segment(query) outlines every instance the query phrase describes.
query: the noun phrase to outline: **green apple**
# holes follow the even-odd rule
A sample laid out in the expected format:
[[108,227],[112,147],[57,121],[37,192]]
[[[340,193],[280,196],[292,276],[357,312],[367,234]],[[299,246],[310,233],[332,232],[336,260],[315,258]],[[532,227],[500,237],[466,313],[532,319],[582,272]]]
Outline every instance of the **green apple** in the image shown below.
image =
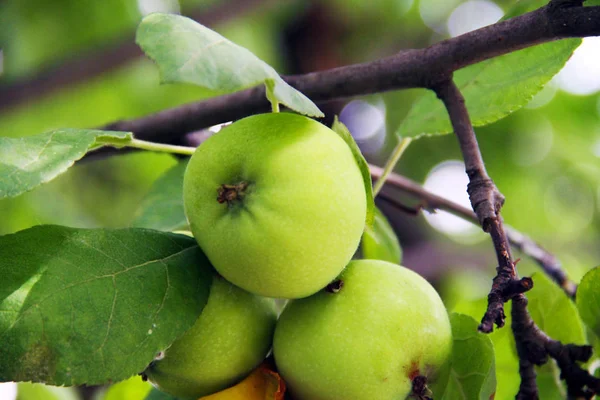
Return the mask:
[[184,178],[184,199],[185,211],[195,238],[219,273],[234,284],[251,292],[265,296],[285,298],[306,297],[316,292],[337,276],[349,261],[357,249],[365,225],[366,211],[366,194],[361,172],[351,150],[344,140],[329,128],[311,119],[290,113],[256,115],[240,120],[225,128],[199,146],[189,163]]
[[208,301],[199,318],[193,326],[177,340],[147,368],[144,374],[159,390],[181,398],[197,398],[217,392],[233,385],[240,381],[262,362],[271,348],[273,332],[277,318],[277,313],[274,299],[269,299],[254,295],[236,287],[215,274],[210,290]]
[[438,294],[426,280],[411,270],[385,261],[373,260],[358,260],[351,262],[337,280],[321,291],[308,298],[290,301],[278,321],[274,337],[273,352],[278,369],[296,400],[328,400],[340,399],[355,400],[398,400],[407,398],[412,392],[413,384],[425,383],[430,387],[438,380],[445,382],[452,345],[451,327],[446,310]]

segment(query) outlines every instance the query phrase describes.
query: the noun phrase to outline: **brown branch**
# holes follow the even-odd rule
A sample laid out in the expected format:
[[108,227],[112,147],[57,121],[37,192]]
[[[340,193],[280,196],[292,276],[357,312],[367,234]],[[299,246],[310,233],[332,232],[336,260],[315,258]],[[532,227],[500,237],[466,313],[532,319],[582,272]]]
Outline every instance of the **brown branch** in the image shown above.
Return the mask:
[[522,253],[535,260],[541,267],[547,275],[557,283],[570,298],[574,299],[577,291],[577,284],[569,279],[563,269],[560,261],[552,254],[548,252],[530,238],[511,227],[505,225],[505,231],[512,247],[517,249]]
[[534,365],[544,365],[550,357],[554,359],[561,371],[560,377],[567,383],[568,398],[591,399],[595,394],[600,393],[600,379],[591,375],[577,363],[586,362],[592,357],[592,346],[586,345],[564,344],[549,337],[536,325],[527,311],[527,298],[523,295],[519,295],[512,300],[512,329],[515,336],[515,340],[520,363],[521,382],[517,400],[539,399],[539,396],[535,380],[536,376]]
[[600,379],[594,377],[579,366],[577,362],[586,362],[592,355],[592,346],[565,345],[548,337],[534,322],[527,309],[527,300],[523,293],[533,287],[533,281],[529,278],[519,279],[510,251],[510,246],[504,230],[500,212],[504,199],[487,174],[462,95],[452,80],[434,87],[435,91],[446,107],[456,135],[459,141],[470,182],[467,190],[473,207],[484,230],[490,233],[498,259],[497,275],[493,280],[492,288],[488,296],[488,306],[479,328],[482,332],[492,332],[494,323],[500,327],[505,323],[504,303],[512,299],[512,328],[519,357],[519,370],[521,382],[516,399],[539,399],[534,366],[546,364],[550,356],[556,360],[561,372],[561,377],[567,384],[569,398],[590,398],[595,394],[600,392]]
[[[505,225],[505,231],[511,246],[518,249],[522,254],[534,260],[544,271],[549,276],[572,298],[574,298],[577,286],[574,282],[570,280],[562,268],[559,260],[529,237],[513,228]],[[480,223],[478,217],[471,209],[462,206],[443,197],[434,194],[426,190],[416,182],[398,174],[392,173],[386,178],[386,186],[391,186],[419,200],[419,207],[428,211],[443,210],[476,224]],[[379,166],[369,165],[371,176],[376,179],[381,178],[383,170]],[[396,206],[404,208],[393,196],[385,197]]]
[[498,261],[497,274],[493,281],[493,285],[488,297],[488,308],[478,329],[484,332],[492,332],[494,322],[499,328],[505,324],[504,303],[513,297],[531,288],[532,284],[530,279],[519,280],[511,254],[508,240],[505,233],[499,212],[504,202],[504,198],[492,181],[486,171],[476,138],[470,120],[463,96],[451,80],[434,88],[438,96],[446,106],[455,134],[458,138],[469,181],[467,189],[472,207],[478,217],[483,229],[491,235]]
[[[135,42],[135,32],[130,32],[118,41],[106,45],[99,50],[71,59],[64,60],[60,63],[50,66],[33,76],[0,85],[0,109],[6,109],[31,100],[37,97],[67,86],[88,80],[96,76],[120,67],[144,55]],[[267,0],[229,0],[201,10],[193,10],[187,16],[203,24],[213,26],[244,14],[257,6],[266,4]],[[268,0],[272,4],[276,2]]]
[[[301,75],[283,78],[318,104],[344,98],[406,88],[430,88],[449,79],[453,71],[494,57],[539,44],[566,38],[600,35],[600,6],[561,8],[552,4],[526,14],[497,23],[433,45],[427,48],[403,51],[393,56],[372,62],[347,66]],[[262,86],[169,109],[139,119],[119,121],[106,125],[102,129],[118,130],[134,132],[137,138],[176,145],[184,134],[224,122],[239,119],[249,115],[270,110]],[[115,150],[103,150],[101,154],[112,154]]]

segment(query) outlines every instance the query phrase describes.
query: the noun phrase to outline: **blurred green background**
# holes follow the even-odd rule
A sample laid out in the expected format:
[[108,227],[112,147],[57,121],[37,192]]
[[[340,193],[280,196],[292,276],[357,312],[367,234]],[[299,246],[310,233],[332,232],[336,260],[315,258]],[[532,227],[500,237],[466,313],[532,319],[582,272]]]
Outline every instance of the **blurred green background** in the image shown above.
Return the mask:
[[[135,28],[143,15],[155,11],[180,13],[194,18],[250,50],[284,74],[297,74],[381,58],[403,49],[421,47],[498,20],[517,1],[405,0],[326,0],[318,1],[220,0],[4,0],[0,7],[0,136],[22,137],[61,127],[95,127],[120,119],[130,119],[202,98],[202,90],[186,85],[159,86],[157,69],[133,44]],[[598,264],[600,224],[600,88],[598,73],[600,42],[587,38],[565,69],[525,108],[496,123],[476,130],[488,171],[507,199],[503,214],[506,223],[531,236],[560,259],[571,278],[578,282],[586,271]],[[0,234],[7,234],[38,224],[57,224],[80,227],[122,227],[130,225],[138,206],[154,180],[177,162],[174,157],[162,154],[132,153],[112,158],[81,163],[56,180],[16,199],[0,200]],[[404,264],[422,273],[436,284],[450,308],[485,296],[494,273],[495,258],[490,240],[477,228],[442,215],[409,216],[381,200],[377,201],[399,235],[404,253]],[[396,142],[394,132],[422,90],[410,90],[328,103],[322,107],[330,120],[337,113],[350,128],[370,162],[382,165]],[[455,137],[448,135],[414,141],[403,157],[395,171],[420,182],[431,190],[466,204],[466,179]],[[531,275],[538,267],[525,257],[518,265],[522,275]],[[479,320],[483,307],[471,312]],[[406,197],[406,204],[417,204]]]

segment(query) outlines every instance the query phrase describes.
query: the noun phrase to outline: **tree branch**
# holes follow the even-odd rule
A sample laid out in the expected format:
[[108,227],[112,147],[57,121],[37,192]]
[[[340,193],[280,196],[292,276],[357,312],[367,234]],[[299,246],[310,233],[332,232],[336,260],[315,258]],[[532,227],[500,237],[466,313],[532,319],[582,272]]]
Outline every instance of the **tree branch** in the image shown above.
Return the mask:
[[462,95],[454,83],[450,80],[435,87],[435,91],[446,107],[456,135],[459,141],[470,182],[467,189],[473,207],[484,230],[491,234],[498,260],[497,274],[493,281],[492,288],[488,296],[488,308],[478,329],[484,332],[492,332],[494,323],[500,327],[505,323],[504,303],[512,299],[512,328],[519,357],[520,388],[516,399],[539,399],[534,365],[544,365],[550,357],[556,360],[561,372],[561,377],[567,384],[569,398],[590,398],[600,391],[600,379],[594,377],[579,366],[577,362],[586,362],[592,355],[592,346],[565,345],[548,337],[534,322],[527,309],[527,300],[523,293],[533,287],[533,281],[529,278],[519,279],[510,251],[508,240],[504,230],[500,212],[504,199],[487,174]]
[[[559,260],[529,237],[513,228],[505,226],[505,231],[511,246],[515,247],[524,255],[533,259],[565,292],[569,297],[574,298],[577,286],[574,282],[569,279],[563,269]],[[478,217],[472,210],[425,190],[421,185],[403,176],[393,173],[388,176],[385,186],[391,186],[419,200],[419,208],[434,212],[439,209],[445,211],[476,224],[479,223]],[[371,176],[376,179],[382,177],[382,167],[369,165]],[[398,202],[394,197],[382,193],[383,197],[404,210],[406,207]]]
[[491,235],[498,261],[497,274],[493,281],[492,289],[488,297],[488,308],[479,327],[481,331],[488,333],[492,331],[494,322],[499,328],[505,324],[504,303],[513,297],[528,290],[532,287],[532,282],[528,277],[519,281],[499,212],[504,202],[504,196],[500,193],[487,173],[462,95],[452,80],[433,88],[446,107],[455,133],[458,139],[465,163],[466,171],[469,178],[469,183],[467,189],[473,210],[477,215],[483,229]]
[[[49,67],[33,76],[0,85],[0,110],[15,106],[39,96],[70,85],[85,81],[106,72],[120,67],[143,55],[142,51],[135,42],[135,32],[131,32],[123,38],[91,53],[73,59],[69,59]],[[273,0],[228,0],[211,7],[193,11],[187,16],[203,24],[212,26],[240,16],[258,6],[266,4],[275,5]]]
[[[559,7],[552,1],[548,6],[435,44],[427,48],[402,51],[396,55],[372,62],[347,66],[302,75],[283,77],[287,82],[318,103],[350,97],[406,88],[432,88],[442,82],[447,81],[454,71],[491,58],[543,43],[566,38],[600,35],[600,7]],[[180,145],[178,139],[186,133],[269,110],[263,86],[177,107],[134,120],[119,121],[106,125],[103,129],[131,131],[140,139]]]

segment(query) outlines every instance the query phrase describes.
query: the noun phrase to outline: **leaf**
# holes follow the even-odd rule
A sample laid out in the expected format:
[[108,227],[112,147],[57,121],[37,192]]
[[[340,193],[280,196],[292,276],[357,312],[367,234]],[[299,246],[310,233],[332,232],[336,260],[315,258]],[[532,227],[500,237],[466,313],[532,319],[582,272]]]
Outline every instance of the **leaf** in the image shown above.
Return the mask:
[[363,235],[361,244],[362,256],[366,259],[375,259],[387,261],[397,264],[401,264],[402,252],[398,239],[393,229],[389,223],[385,215],[375,206],[375,213],[373,227],[370,229],[366,229]]
[[[516,347],[513,335],[510,329],[495,329],[492,333],[485,335],[492,341],[494,348],[496,383],[495,399],[499,400],[508,399],[514,399],[516,393],[518,392],[520,379],[519,372],[519,361],[516,352]],[[476,300],[463,299],[453,308],[453,312],[455,312],[467,314],[476,320],[480,320],[488,304],[487,296]],[[505,303],[506,327],[511,327],[511,302]],[[463,290],[467,293],[473,287]]]
[[248,50],[235,44],[212,30],[188,18],[176,15],[155,13],[144,18],[137,29],[136,42],[143,50],[158,66],[162,83],[191,83],[219,93],[229,93],[252,87],[264,83],[272,95],[284,105],[302,114],[318,117],[323,117],[322,113],[312,101],[284,81],[275,70]]
[[181,161],[175,166],[170,169],[155,182],[143,201],[137,212],[134,220],[131,226],[167,231],[181,230],[189,226],[184,212],[183,197],[183,178],[188,161],[187,159]]
[[105,131],[85,129],[60,129],[37,135],[18,138],[0,137],[0,198],[17,196],[53,179],[64,172],[90,150],[103,144],[109,144],[118,145],[127,143],[132,137],[131,133]]
[[538,326],[549,336],[564,343],[586,344],[586,337],[584,327],[578,313],[575,305],[564,292],[561,288],[551,281],[545,274],[540,273],[536,273],[531,276],[534,281],[534,288],[526,293],[529,301],[528,308],[532,317]]
[[100,400],[144,400],[152,389],[152,385],[148,382],[142,380],[141,376],[138,375],[110,386],[104,395]]
[[476,399],[487,400],[494,398],[496,387],[495,357],[493,344],[489,337],[477,330],[478,323],[471,317],[463,314],[451,313],[450,318],[454,340],[449,379],[442,399],[465,399],[472,400]]
[[201,400],[283,400],[286,389],[285,383],[278,374],[265,365],[261,365],[256,369],[246,378],[238,384],[232,387],[217,393],[198,399]]
[[159,390],[155,388],[153,388],[148,395],[145,400],[177,400],[177,397],[172,396],[169,394],[162,392]]
[[600,337],[600,267],[596,267],[585,274],[577,290],[576,303],[581,318],[589,328],[593,331],[595,335]]
[[178,400],[177,398],[166,393],[162,392],[155,388],[153,388],[149,393],[145,400]]
[[17,400],[78,400],[81,398],[75,388],[71,387],[60,387],[52,386],[36,383],[20,382],[18,385]]
[[366,229],[370,229],[373,225],[375,216],[375,205],[374,201],[371,177],[368,164],[348,129],[336,116],[331,129],[339,135],[348,145],[353,154],[362,175],[365,188],[367,209],[366,222]]
[[[550,79],[561,70],[573,52],[581,44],[581,39],[569,39],[542,44],[494,58],[469,66],[455,72],[454,81],[464,96],[473,126],[483,126],[496,121],[523,107],[539,92]],[[445,107],[432,91],[428,91],[415,103],[405,119],[396,132],[398,136],[419,138],[423,136],[446,134],[453,131]],[[507,15],[505,19],[545,5],[547,0],[521,1]]]
[[[564,291],[543,274],[535,273],[532,277],[534,281],[534,287],[526,294],[529,301],[528,309],[536,324],[549,336],[564,343],[586,344],[586,337],[584,327],[578,313],[575,305],[564,292]],[[559,377],[561,372],[555,362],[553,360],[541,367],[536,367],[537,377],[541,389],[540,398],[549,399],[561,399],[566,397],[566,389]]]
[[39,226],[0,238],[0,275],[3,279],[0,289],[0,342],[2,346],[0,361],[0,381],[32,381],[58,385],[99,384],[126,379],[144,370],[158,352],[166,348],[195,322],[207,300],[212,270],[194,240],[185,236],[141,229],[78,229],[56,226]]

